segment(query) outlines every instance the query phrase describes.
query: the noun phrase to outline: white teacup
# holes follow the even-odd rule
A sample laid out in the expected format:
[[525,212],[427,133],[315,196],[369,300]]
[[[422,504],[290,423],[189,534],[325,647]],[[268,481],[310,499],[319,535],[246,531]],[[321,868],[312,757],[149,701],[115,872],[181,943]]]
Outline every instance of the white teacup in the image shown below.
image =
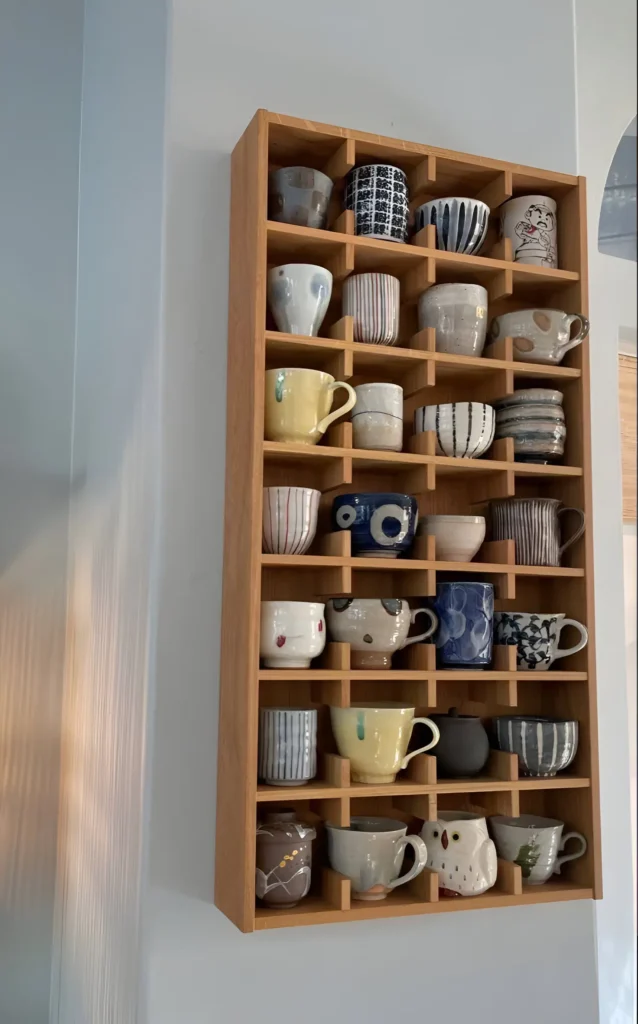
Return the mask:
[[[384,899],[391,890],[410,881],[424,870],[428,853],[424,841],[418,836],[406,836],[407,827],[402,821],[394,819],[353,816],[349,827],[340,827],[327,823],[328,855],[332,868],[350,879],[353,899],[369,901]],[[407,845],[413,846],[415,856],[414,864],[406,874],[399,878],[403,863],[405,851]]]
[[326,640],[326,631],[324,615],[325,605],[321,603],[289,601],[261,601],[260,655],[263,659],[265,668],[310,668],[311,661],[323,652]]
[[425,515],[419,525],[419,534],[433,536],[435,540],[435,553],[437,561],[451,561],[468,562],[472,560],[477,553],[485,537],[486,529],[486,521],[484,517],[478,516],[448,515]]
[[[553,874],[560,874],[562,865],[567,862],[582,857],[587,849],[587,841],[581,833],[574,831],[569,832],[563,836],[564,823],[558,820],[525,814],[517,817],[494,816],[489,819],[489,823],[499,855],[502,859],[518,864],[521,868],[523,879],[530,884],[542,884],[548,881]],[[579,844],[579,851],[559,857],[569,839],[576,839]]]
[[[558,365],[569,350],[580,344],[589,332],[590,322],[581,314],[570,314],[560,310],[543,308],[530,308],[504,314],[495,318],[489,326],[490,344],[508,337],[513,338],[513,354],[515,360]],[[571,330],[576,325],[574,334]]]
[[430,287],[420,296],[418,306],[418,321],[420,329],[432,327],[436,330],[436,351],[444,353],[458,354],[479,357],[482,353],[486,339],[487,325],[488,293],[483,286],[472,284],[448,283]]
[[[411,611],[407,601],[403,599],[355,598],[334,598],[327,601],[326,612],[330,638],[338,642],[349,643],[351,648],[351,663],[353,668],[391,668],[391,654],[406,646],[429,638],[438,626],[438,619],[430,609],[422,608]],[[424,633],[408,638],[409,629],[420,613],[430,619],[430,625]]]
[[403,444],[403,389],[398,385],[390,383],[369,383],[355,387],[356,403],[352,413],[354,448],[393,451],[401,451]]

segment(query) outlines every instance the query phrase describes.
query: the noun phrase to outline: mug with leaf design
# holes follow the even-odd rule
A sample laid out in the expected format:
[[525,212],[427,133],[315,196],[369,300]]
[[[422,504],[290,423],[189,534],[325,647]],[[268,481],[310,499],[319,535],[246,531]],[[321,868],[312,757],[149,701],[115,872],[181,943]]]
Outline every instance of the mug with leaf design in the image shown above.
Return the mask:
[[[265,440],[311,445],[317,444],[331,423],[344,415],[354,407],[356,400],[354,389],[347,383],[335,380],[330,374],[319,370],[300,368],[282,368],[265,371]],[[331,413],[335,392],[339,389],[344,389],[348,395],[346,402]]]

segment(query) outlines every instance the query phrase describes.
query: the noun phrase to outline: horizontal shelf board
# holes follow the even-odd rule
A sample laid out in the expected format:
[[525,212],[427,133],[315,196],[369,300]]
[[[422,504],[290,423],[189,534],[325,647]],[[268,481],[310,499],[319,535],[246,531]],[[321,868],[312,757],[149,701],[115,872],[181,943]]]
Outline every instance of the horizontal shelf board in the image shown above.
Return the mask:
[[421,681],[435,678],[444,681],[500,682],[515,679],[521,681],[546,682],[564,682],[587,681],[587,673],[580,671],[538,671],[473,670],[461,671],[456,669],[418,670],[405,670],[399,669],[370,671],[366,670],[343,670],[312,668],[308,669],[259,669],[258,677],[260,681],[277,681],[298,682],[349,679],[353,681]]
[[582,372],[575,368],[489,358],[489,356],[476,357],[424,351],[400,346],[374,345],[347,341],[288,334],[275,331],[266,331],[265,335],[268,354],[287,360],[296,355],[305,360],[321,361],[322,357],[342,351],[352,352],[355,359],[355,369],[362,369],[367,365],[374,368],[393,367],[409,372],[414,366],[431,360],[436,364],[438,376],[444,377],[471,372],[490,374],[497,370],[510,370],[519,375],[563,380],[580,378]]
[[264,567],[297,568],[336,568],[349,567],[356,570],[409,571],[424,571],[431,569],[443,572],[466,572],[490,574],[498,574],[511,573],[516,575],[558,578],[579,578],[584,576],[584,570],[580,568],[543,566],[514,565],[499,563],[459,562],[430,561],[413,559],[401,559],[327,556],[321,555],[293,555],[261,554],[261,560]]
[[303,900],[295,908],[285,909],[257,908],[255,912],[255,930],[261,930],[283,927],[365,920],[438,913],[506,907],[580,899],[593,899],[593,889],[565,881],[550,881],[542,885],[532,886],[524,885],[522,895],[512,895],[493,889],[482,895],[474,897],[442,898],[437,902],[430,903],[418,899],[398,889],[384,900],[372,902],[353,901],[350,911],[337,910],[324,900],[310,896]]
[[389,784],[380,785],[353,783],[343,788],[321,781],[299,786],[270,786],[261,784],[257,785],[257,802],[284,802],[288,800],[306,800],[347,797],[405,796],[431,793],[446,794],[457,794],[527,790],[580,789],[590,787],[590,779],[558,774],[555,778],[524,778],[514,781],[496,779],[492,777],[480,777],[458,780],[439,780],[434,784],[417,783],[406,779],[401,779]]
[[500,472],[511,470],[518,476],[582,477],[582,469],[578,467],[555,465],[541,465],[485,459],[451,458],[440,456],[419,455],[409,452],[389,452],[331,447],[324,445],[308,445],[268,441],[264,441],[264,455],[297,461],[301,459],[338,459],[351,456],[355,467],[359,465],[368,468],[377,467],[399,471],[404,467],[424,466],[432,463],[440,474]]
[[484,256],[474,256],[423,247],[408,243],[391,242],[354,235],[290,224],[267,221],[268,251],[275,256],[279,253],[303,256],[314,254],[318,260],[323,255],[329,258],[337,252],[340,246],[350,243],[355,247],[356,272],[382,262],[388,262],[398,273],[408,269],[423,259],[432,258],[445,273],[470,273],[476,278],[483,277],[488,280],[504,270],[512,270],[515,287],[519,284],[570,284],[580,280],[577,272],[506,261]]

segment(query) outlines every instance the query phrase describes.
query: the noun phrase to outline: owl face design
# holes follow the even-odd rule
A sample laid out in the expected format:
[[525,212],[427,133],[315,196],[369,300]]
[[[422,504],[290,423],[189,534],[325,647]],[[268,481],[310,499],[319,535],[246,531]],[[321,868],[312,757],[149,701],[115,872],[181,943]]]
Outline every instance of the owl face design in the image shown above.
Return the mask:
[[451,895],[479,895],[494,885],[496,878],[497,857],[494,845],[489,836],[484,818],[467,812],[450,812],[441,814],[437,820],[425,823],[421,833],[428,850],[427,867],[438,873],[440,890]]

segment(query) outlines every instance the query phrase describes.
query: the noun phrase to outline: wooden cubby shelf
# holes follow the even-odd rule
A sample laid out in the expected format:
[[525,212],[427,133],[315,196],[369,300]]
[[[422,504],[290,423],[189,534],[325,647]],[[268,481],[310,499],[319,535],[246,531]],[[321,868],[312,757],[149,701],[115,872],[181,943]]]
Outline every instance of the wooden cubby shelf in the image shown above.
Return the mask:
[[[434,328],[419,330],[417,308],[420,295],[437,283],[479,283],[488,291],[488,318],[532,306],[588,314],[584,179],[260,111],[247,128],[232,155],[225,542],[217,806],[215,903],[241,931],[601,898],[601,879],[594,624],[588,341],[570,351],[559,366],[517,360],[512,337],[486,348],[481,358],[437,352]],[[562,613],[587,625],[589,645],[543,672],[518,668],[515,647],[494,645],[491,665],[483,670],[441,667],[434,642],[416,643],[393,655],[391,668],[355,669],[349,645],[328,638],[324,652],[305,669],[273,669],[259,665],[261,600],[324,601],[331,597],[402,597],[414,608],[428,606],[439,582],[452,578],[493,582],[497,610]],[[413,833],[447,809],[516,816],[525,813],[558,819],[587,836],[588,852],[544,885],[527,885],[519,866],[499,859],[496,885],[481,896],[451,899],[439,894],[438,876],[429,868],[379,902],[353,900],[349,880],[330,868],[326,854],[325,823],[347,826],[353,814],[398,817]],[[350,761],[338,755],[331,729],[329,708],[399,700],[422,716],[456,707],[485,721],[504,714],[533,714],[579,721],[579,746],[572,765],[554,777],[523,777],[516,756],[495,749],[478,777],[439,778],[435,753],[417,753],[391,784],[364,784],[351,780]],[[420,530],[408,555],[397,559],[356,557],[349,531],[334,531],[330,513],[335,496],[353,491],[396,491],[416,496],[421,517],[426,514],[485,515],[491,499],[544,496],[584,510],[587,529],[556,567],[517,564],[514,540],[485,541],[472,562],[449,562],[438,556],[435,538]],[[402,452],[355,449],[349,415],[334,423],[317,445],[279,443],[264,438],[265,372],[283,367],[317,368],[353,385],[383,380],[403,387],[404,440]],[[491,404],[523,387],[553,387],[562,391],[567,430],[564,459],[551,465],[516,462],[513,438],[497,439],[482,457],[452,459],[437,454],[434,433],[413,433],[413,413],[422,405],[471,400]],[[356,236],[353,212],[342,209],[346,175],[353,166],[377,162],[395,164],[407,173],[411,213],[430,198],[458,195],[482,199],[492,211],[484,251],[475,257],[437,250],[434,228],[428,226],[401,243]],[[274,909],[260,904],[255,893],[256,828],[260,815],[289,807],[316,829],[310,894],[292,909]],[[318,714],[317,775],[305,785],[271,786],[258,781],[257,749],[260,707],[316,708]],[[318,264],[333,273],[332,295],[318,338],[278,332],[267,306],[267,270],[294,262]],[[499,207],[512,196],[547,194],[557,201],[559,269],[514,262],[510,241],[498,239]],[[307,486],[321,491],[317,534],[304,555],[281,555],[262,552],[262,495],[268,486]],[[399,278],[401,309],[396,346],[355,343],[353,318],[342,314],[343,281],[360,272],[383,272]],[[325,230],[268,220],[268,173],[291,164],[321,169],[335,182]]]

